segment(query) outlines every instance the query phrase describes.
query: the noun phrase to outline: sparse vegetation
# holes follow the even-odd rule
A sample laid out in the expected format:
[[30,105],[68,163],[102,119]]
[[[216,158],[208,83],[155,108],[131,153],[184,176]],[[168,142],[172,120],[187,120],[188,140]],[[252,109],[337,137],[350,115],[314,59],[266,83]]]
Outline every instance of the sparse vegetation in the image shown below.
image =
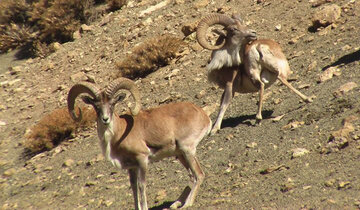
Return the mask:
[[116,63],[117,68],[120,70],[114,77],[125,77],[133,79],[139,77],[144,77],[150,73],[155,71],[161,67],[168,65],[170,61],[174,58],[179,51],[181,47],[186,44],[179,38],[168,34],[166,34],[161,36],[150,39],[133,48],[131,54],[124,59]]
[[28,3],[24,0],[15,0],[17,1],[11,0],[1,0],[0,3],[0,24],[2,25],[12,23],[19,24],[23,24],[27,22],[29,18],[29,16],[28,12],[31,11],[30,4]]
[[73,40],[73,33],[78,30],[81,24],[87,23],[91,20],[95,20],[92,14],[93,8],[95,4],[108,3],[108,11],[114,11],[120,8],[126,4],[126,0],[104,0],[100,1],[90,0],[33,0],[29,1],[21,0],[14,1],[10,0],[2,0],[0,3],[0,54],[12,49],[20,48],[19,57],[25,56],[34,57],[44,57],[53,52],[48,45],[54,42],[64,43]]
[[108,10],[110,11],[114,11],[119,9],[125,5],[126,5],[127,1],[128,0],[106,0],[108,6]]
[[[263,0],[223,1],[142,1],[132,0],[131,4],[97,22],[105,25],[89,24],[94,30],[74,42],[67,43],[58,51],[43,59],[33,59],[13,62],[12,52],[3,56],[0,69],[0,209],[128,209],[135,208],[127,172],[116,168],[107,161],[100,148],[95,123],[87,128],[77,130],[52,150],[40,154],[24,152],[25,130],[37,124],[41,118],[64,103],[70,86],[78,82],[88,80],[103,87],[111,82],[110,74],[119,72],[114,63],[123,60],[134,47],[152,37],[168,32],[183,39],[181,30],[184,25],[194,26],[205,15],[215,13],[227,14],[240,13],[245,22],[256,31],[260,38],[270,38],[279,41],[294,73],[288,81],[308,95],[317,95],[313,103],[305,104],[279,83],[272,85],[264,94],[265,100],[264,120],[256,126],[255,113],[259,94],[236,94],[224,118],[222,129],[217,133],[204,139],[199,145],[197,153],[206,176],[192,209],[360,209],[360,33],[360,1],[349,0],[343,1],[315,0],[331,4],[337,4],[343,9],[338,23],[312,32],[310,28],[312,15],[317,7],[312,6],[314,1]],[[222,90],[207,81],[208,72],[206,68],[211,52],[198,46],[194,33],[186,37],[186,44],[169,64],[153,73],[135,81],[141,91],[142,107],[146,109],[171,102],[189,101],[207,109],[214,109],[211,117],[214,123],[219,106]],[[189,183],[186,169],[174,158],[154,163],[149,169],[147,187],[149,209],[167,209]],[[350,122],[355,131],[333,139],[333,134],[344,129],[342,121],[354,116],[359,119]],[[133,97],[121,102],[115,108],[120,115],[134,105]],[[139,13],[162,2],[167,5],[141,18],[136,17]],[[320,83],[320,77],[330,67],[334,67],[333,77]],[[358,86],[346,92],[339,92],[341,86],[354,81]],[[105,2],[94,7],[102,17],[108,9]],[[219,30],[209,33],[208,40],[216,40]],[[170,122],[164,121],[158,123],[165,125]],[[82,105],[81,99],[75,105]],[[207,2],[206,6],[197,4]]]
[[68,112],[67,108],[56,109],[50,113],[44,116],[38,123],[34,125],[26,135],[25,148],[32,153],[38,153],[46,150],[50,150],[63,141],[73,135],[76,130],[81,129],[88,127],[92,125],[96,118],[96,113],[92,108],[83,106],[80,107],[82,114],[82,119],[79,123],[72,120]]
[[55,40],[62,42],[71,41],[73,32],[77,30],[81,23],[86,23],[85,15],[85,11],[91,4],[92,6],[91,0],[41,0],[33,4],[33,9],[30,13],[30,22],[35,23],[39,31],[39,39],[43,42],[50,43]]

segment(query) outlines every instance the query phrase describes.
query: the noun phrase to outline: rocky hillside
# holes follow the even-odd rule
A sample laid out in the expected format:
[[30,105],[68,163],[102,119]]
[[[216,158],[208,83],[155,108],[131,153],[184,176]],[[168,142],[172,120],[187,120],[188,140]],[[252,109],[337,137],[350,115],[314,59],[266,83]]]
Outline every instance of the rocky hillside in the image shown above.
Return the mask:
[[[259,209],[266,208],[285,209],[360,209],[360,203],[360,48],[359,25],[360,3],[354,0],[246,0],[242,1],[226,0],[160,0],[154,1],[145,0],[141,1],[128,1],[127,6],[115,12],[106,14],[96,22],[83,26],[75,35],[75,41],[56,46],[56,51],[47,57],[22,60],[13,60],[12,54],[1,55],[0,82],[0,209],[133,209],[134,205],[127,172],[114,167],[103,158],[98,142],[95,125],[76,133],[53,149],[33,156],[25,152],[25,133],[45,115],[57,108],[66,107],[67,92],[78,81],[91,81],[103,86],[107,85],[119,71],[116,64],[126,58],[135,46],[164,34],[170,34],[180,38],[186,43],[169,63],[143,78],[135,79],[141,92],[143,108],[178,101],[190,101],[200,106],[219,104],[222,90],[207,81],[206,65],[210,56],[210,51],[203,49],[197,44],[193,28],[202,17],[215,12],[228,14],[239,13],[250,27],[257,31],[259,38],[269,38],[278,41],[286,54],[293,72],[289,79],[292,85],[307,95],[316,95],[314,102],[309,104],[303,102],[283,85],[277,83],[265,91],[266,100],[264,104],[263,115],[264,119],[260,125],[255,124],[258,94],[237,94],[225,115],[222,128],[217,134],[206,138],[199,144],[197,154],[206,176],[194,205],[191,209]],[[147,184],[148,204],[153,209],[168,208],[190,181],[186,171],[176,159],[171,158],[150,165]],[[117,107],[119,112],[126,110],[127,102]],[[216,119],[217,109],[210,117]]]

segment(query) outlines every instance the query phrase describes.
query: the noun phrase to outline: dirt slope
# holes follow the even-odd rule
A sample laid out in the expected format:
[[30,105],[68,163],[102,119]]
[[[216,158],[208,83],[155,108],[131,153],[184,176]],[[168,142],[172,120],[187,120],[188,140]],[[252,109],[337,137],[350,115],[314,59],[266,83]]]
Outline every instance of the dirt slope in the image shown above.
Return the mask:
[[[291,77],[291,83],[307,95],[315,95],[316,99],[310,104],[306,104],[278,82],[266,91],[268,97],[264,105],[262,124],[254,126],[258,94],[237,95],[225,115],[222,129],[216,135],[206,138],[200,143],[197,154],[207,177],[192,209],[259,209],[263,208],[316,209],[360,209],[360,52],[359,1],[337,0],[331,1],[343,8],[338,24],[315,33],[311,29],[311,18],[316,9],[309,1],[266,0],[259,4],[252,0],[237,1],[183,0],[172,1],[166,6],[140,18],[138,14],[153,5],[147,0],[139,3],[131,1],[127,7],[110,15],[110,21],[101,27],[98,21],[91,26],[91,30],[82,34],[82,38],[70,43],[63,44],[59,50],[45,59],[28,59],[18,66],[0,75],[0,208],[5,209],[107,209],[134,209],[133,201],[126,171],[117,169],[103,159],[98,142],[95,126],[72,139],[63,143],[54,150],[40,154],[30,159],[24,158],[23,142],[26,129],[35,123],[45,114],[56,108],[65,106],[68,91],[77,79],[73,77],[82,72],[103,86],[108,83],[115,69],[115,62],[124,57],[133,46],[155,36],[165,33],[172,33],[182,37],[181,27],[185,24],[194,22],[214,11],[224,11],[227,15],[237,11],[261,37],[276,39],[282,46],[294,73]],[[172,101],[191,101],[201,106],[218,104],[222,91],[207,82],[205,66],[210,55],[209,51],[200,48],[190,36],[189,48],[170,65],[162,68],[137,82],[141,91],[144,108]],[[149,206],[155,209],[169,206],[169,202],[174,201],[189,182],[187,173],[174,158],[151,164],[148,176],[147,192]],[[324,82],[319,82],[319,76],[329,67],[336,67],[338,71],[334,77]],[[358,86],[343,94],[333,95],[339,87],[352,81]],[[309,152],[299,157],[293,157],[293,149],[304,148]],[[341,129],[349,134],[332,139],[330,134]],[[271,119],[284,115],[279,121]],[[215,119],[217,110],[211,117]],[[341,124],[347,118],[347,124]]]

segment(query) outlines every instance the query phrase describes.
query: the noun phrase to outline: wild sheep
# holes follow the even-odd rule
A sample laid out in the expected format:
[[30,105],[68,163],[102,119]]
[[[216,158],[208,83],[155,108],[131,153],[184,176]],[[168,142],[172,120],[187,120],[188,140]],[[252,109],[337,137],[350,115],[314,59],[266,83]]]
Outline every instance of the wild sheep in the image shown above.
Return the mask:
[[[147,210],[146,187],[146,180],[145,178],[149,162],[155,161],[175,155],[188,171],[193,179],[193,183],[191,190],[186,187],[179,199],[172,204],[170,208],[188,207],[192,205],[205,176],[195,155],[197,146],[203,137],[209,133],[212,124],[210,119],[203,109],[193,104],[187,102],[173,103],[146,110],[141,110],[140,94],[134,82],[125,78],[119,78],[102,90],[90,83],[80,83],[73,86],[70,90],[68,96],[68,109],[72,118],[77,121],[81,119],[81,111],[77,117],[74,109],[75,99],[81,94],[88,94],[81,98],[86,103],[92,105],[97,114],[97,130],[101,148],[105,157],[115,166],[128,170],[135,203],[135,209]],[[124,99],[124,94],[120,94],[119,90],[126,90],[130,92],[135,100],[135,107],[131,109],[131,114],[117,115],[114,111],[115,105],[120,101]]]
[[[273,40],[265,39],[258,40],[255,32],[247,27],[238,16],[234,15],[230,17],[220,14],[212,14],[202,19],[199,23],[197,29],[197,39],[200,45],[206,49],[212,50],[211,60],[207,67],[209,71],[208,77],[209,81],[213,82],[225,90],[222,95],[220,109],[215,123],[211,131],[211,135],[215,133],[220,129],[223,117],[226,110],[231,101],[234,96],[235,92],[246,93],[259,92],[259,98],[258,111],[255,117],[259,123],[262,118],[262,107],[264,90],[270,86],[278,79],[286,86],[292,90],[306,102],[312,102],[311,98],[304,95],[297,90],[286,80],[291,71],[288,62],[279,44]],[[224,40],[221,44],[213,46],[206,41],[206,34],[208,27],[217,24],[224,26],[226,33],[220,36],[217,42]]]

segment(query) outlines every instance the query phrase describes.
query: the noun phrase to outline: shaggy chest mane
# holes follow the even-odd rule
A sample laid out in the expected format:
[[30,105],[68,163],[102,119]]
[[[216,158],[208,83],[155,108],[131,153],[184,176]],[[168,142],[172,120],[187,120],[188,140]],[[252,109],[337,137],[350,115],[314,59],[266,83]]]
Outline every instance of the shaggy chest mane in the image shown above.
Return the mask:
[[108,126],[100,125],[98,125],[98,135],[100,140],[100,144],[103,154],[106,158],[108,160],[115,166],[119,168],[121,168],[121,164],[119,158],[120,157],[116,157],[113,155],[112,148],[111,144],[114,137],[114,124],[112,120]]
[[215,70],[220,69],[224,67],[229,67],[237,65],[239,65],[241,62],[240,53],[239,55],[240,46],[235,46],[231,47],[223,48],[221,49],[212,51],[211,60],[207,67],[208,70]]

